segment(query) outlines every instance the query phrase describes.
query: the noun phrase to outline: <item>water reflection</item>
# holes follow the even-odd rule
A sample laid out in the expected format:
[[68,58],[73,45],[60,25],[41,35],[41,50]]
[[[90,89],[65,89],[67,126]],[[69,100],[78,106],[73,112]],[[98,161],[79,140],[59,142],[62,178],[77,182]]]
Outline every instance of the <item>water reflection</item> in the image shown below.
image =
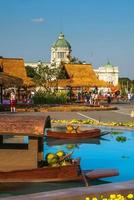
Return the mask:
[[[0,198],[9,197],[9,196],[18,195],[31,194],[35,193],[44,192],[55,190],[71,188],[76,187],[84,187],[85,185],[85,183],[81,181],[82,182],[74,181],[70,181],[72,182],[52,183],[0,183]],[[94,185],[110,183],[109,181],[97,180],[99,181],[93,180],[95,181],[90,181],[90,183],[88,184]]]
[[65,139],[67,140],[63,139],[58,139],[46,138],[45,140],[47,145],[50,146],[58,145],[71,144],[79,144],[77,145],[85,143],[90,144],[100,144],[101,139],[100,138],[96,138],[82,139]]

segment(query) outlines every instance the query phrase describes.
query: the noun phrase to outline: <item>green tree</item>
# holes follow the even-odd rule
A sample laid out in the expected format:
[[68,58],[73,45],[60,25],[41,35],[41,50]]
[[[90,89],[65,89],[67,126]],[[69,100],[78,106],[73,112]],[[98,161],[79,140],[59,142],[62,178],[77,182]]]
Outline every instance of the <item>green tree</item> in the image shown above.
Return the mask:
[[82,61],[78,58],[74,57],[73,56],[70,60],[71,63],[76,64],[82,64],[86,62],[84,61]]
[[33,67],[29,66],[27,66],[25,67],[26,71],[28,77],[34,78],[35,74],[36,76],[36,71]]
[[37,86],[41,88],[47,92],[51,92],[52,87],[53,88],[56,88],[57,86],[58,79],[59,73],[59,69],[54,65],[50,65],[52,66],[45,65],[41,63],[41,65],[40,63],[36,69],[36,73],[34,77],[34,80]]
[[134,91],[133,87],[134,89],[134,80],[130,80],[129,78],[125,77],[121,78],[119,78],[119,83],[121,90],[124,88],[124,90],[128,91],[125,93],[130,92]]

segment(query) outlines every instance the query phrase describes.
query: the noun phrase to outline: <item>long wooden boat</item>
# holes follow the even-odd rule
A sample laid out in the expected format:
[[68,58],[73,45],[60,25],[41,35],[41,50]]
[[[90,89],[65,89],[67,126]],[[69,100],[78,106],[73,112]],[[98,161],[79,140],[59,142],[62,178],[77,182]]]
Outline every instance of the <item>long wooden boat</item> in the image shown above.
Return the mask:
[[78,139],[90,138],[94,138],[99,137],[101,136],[101,132],[100,129],[96,128],[91,128],[91,129],[80,131],[82,132],[74,133],[69,133],[58,131],[51,130],[47,130],[47,132],[46,136],[49,138],[65,139],[76,139],[80,138]]
[[81,171],[81,170],[78,163],[73,163],[73,164],[65,166],[53,167],[45,167],[33,169],[25,170],[20,170],[5,172],[0,172],[0,181],[1,183],[6,182],[57,182],[76,181],[82,181],[83,179],[84,183],[86,179],[96,179],[119,175],[119,174],[118,170],[114,169],[96,170],[91,170]]

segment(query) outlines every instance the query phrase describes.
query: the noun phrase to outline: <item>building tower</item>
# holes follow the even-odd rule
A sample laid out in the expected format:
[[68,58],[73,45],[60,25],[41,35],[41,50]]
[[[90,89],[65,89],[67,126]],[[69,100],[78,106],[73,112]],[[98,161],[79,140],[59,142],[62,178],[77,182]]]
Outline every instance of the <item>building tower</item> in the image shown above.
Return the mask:
[[60,34],[57,41],[52,45],[51,50],[51,64],[54,64],[54,62],[57,66],[60,65],[61,62],[68,63],[70,62],[71,54],[71,46],[68,41],[64,38],[64,34],[62,33],[60,33]]

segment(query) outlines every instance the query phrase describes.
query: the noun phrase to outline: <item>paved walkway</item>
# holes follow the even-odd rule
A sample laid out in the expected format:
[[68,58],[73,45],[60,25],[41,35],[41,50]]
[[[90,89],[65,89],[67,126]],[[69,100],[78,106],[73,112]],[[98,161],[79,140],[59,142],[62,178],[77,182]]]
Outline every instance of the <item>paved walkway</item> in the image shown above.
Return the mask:
[[5,112],[0,112],[0,115],[4,115],[8,114],[15,115],[36,115],[40,116],[50,115],[52,120],[53,119],[57,120],[60,119],[68,119],[66,120],[75,119],[83,119],[81,120],[90,119],[94,119],[99,121],[108,122],[106,121],[127,122],[134,122],[134,118],[131,117],[131,112],[133,108],[134,110],[134,104],[116,104],[116,105],[118,108],[118,110],[104,111],[97,111],[79,112],[30,112],[19,112],[15,113]]

